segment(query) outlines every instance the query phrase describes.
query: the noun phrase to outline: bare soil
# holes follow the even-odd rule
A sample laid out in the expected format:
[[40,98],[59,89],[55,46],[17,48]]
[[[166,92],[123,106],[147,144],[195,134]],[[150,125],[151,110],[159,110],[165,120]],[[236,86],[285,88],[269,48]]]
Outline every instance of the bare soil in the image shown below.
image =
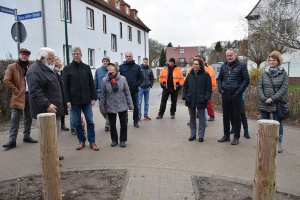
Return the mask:
[[[253,192],[253,186],[229,181],[212,178],[202,177],[196,176],[192,176],[192,180],[193,186],[195,193],[196,200],[252,200]],[[299,196],[296,196],[289,194],[277,192],[276,191],[275,200],[299,200],[300,198]]]
[[[127,174],[127,170],[104,169],[106,170],[73,171],[71,172],[62,172],[61,176],[62,194],[63,200],[116,200],[121,198],[123,187],[126,183],[128,179]],[[42,176],[31,176],[22,178],[5,181],[0,182],[0,200],[20,200],[24,199],[33,200],[43,200],[43,193]]]

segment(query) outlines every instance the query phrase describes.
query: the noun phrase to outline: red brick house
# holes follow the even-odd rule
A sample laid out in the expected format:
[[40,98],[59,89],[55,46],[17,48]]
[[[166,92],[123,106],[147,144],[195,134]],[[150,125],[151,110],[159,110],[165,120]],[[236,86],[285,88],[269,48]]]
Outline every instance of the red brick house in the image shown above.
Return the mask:
[[197,46],[183,47],[179,46],[177,47],[167,47],[166,52],[166,58],[167,62],[168,62],[170,58],[175,58],[176,63],[174,63],[178,66],[183,67],[187,67],[191,66],[191,64],[195,55],[199,55],[199,54],[201,47]]

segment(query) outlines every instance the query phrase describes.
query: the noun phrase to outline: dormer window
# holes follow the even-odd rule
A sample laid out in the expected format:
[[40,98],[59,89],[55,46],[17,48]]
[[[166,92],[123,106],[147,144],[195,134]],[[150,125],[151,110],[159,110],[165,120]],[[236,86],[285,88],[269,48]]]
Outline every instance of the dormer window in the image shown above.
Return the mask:
[[119,0],[116,0],[116,8],[120,9],[120,4]]
[[134,13],[134,18],[137,19],[138,17],[137,12]]
[[126,14],[129,15],[130,13],[130,11],[129,7],[126,7]]

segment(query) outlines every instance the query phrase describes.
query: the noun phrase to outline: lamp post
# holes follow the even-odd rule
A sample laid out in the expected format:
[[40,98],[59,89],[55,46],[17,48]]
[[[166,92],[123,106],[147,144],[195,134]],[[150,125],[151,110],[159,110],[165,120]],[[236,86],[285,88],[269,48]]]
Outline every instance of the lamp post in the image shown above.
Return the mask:
[[70,63],[69,58],[69,51],[68,38],[67,23],[67,0],[64,0],[64,14],[65,30],[65,37],[66,49],[65,47],[66,53],[66,59],[68,65]]

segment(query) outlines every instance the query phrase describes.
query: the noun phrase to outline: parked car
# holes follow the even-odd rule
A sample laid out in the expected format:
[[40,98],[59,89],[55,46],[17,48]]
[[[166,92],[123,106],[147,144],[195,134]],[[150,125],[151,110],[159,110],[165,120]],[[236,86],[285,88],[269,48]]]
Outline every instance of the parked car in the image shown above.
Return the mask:
[[213,63],[209,65],[211,66],[214,68],[216,75],[216,77],[217,79],[221,68],[221,66],[223,63],[224,62],[221,62],[217,63]]
[[183,74],[183,76],[186,76],[187,68],[189,67],[180,67],[181,70]]

